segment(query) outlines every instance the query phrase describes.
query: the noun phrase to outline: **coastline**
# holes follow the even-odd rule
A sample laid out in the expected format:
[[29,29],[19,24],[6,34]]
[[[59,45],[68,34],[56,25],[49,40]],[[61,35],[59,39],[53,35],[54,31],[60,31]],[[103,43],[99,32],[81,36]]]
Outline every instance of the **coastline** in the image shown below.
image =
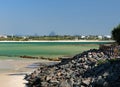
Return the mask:
[[[32,64],[40,62],[45,63],[43,62],[48,63],[52,62],[53,61],[43,60],[40,59],[40,61],[33,59],[35,60],[23,60],[25,61],[21,60],[7,60],[6,62],[2,60],[2,61],[1,65],[2,63],[4,67],[5,64],[7,64],[6,66],[7,68],[10,67],[14,70],[7,71],[6,73],[6,71],[0,72],[0,78],[1,76],[0,81],[0,83],[2,87],[15,87],[13,86],[18,87],[25,87],[24,83],[27,83],[25,82],[27,81],[23,80],[25,73],[30,73],[35,69],[37,68],[26,69],[25,67],[26,67]],[[65,40],[51,41],[39,41],[35,40],[37,41],[0,41],[1,42],[115,42],[113,41],[105,41],[91,40]],[[5,83],[8,82],[7,84]],[[0,61],[1,63],[1,59]]]
[[1,42],[116,42],[113,40],[30,40],[28,41],[0,41]]

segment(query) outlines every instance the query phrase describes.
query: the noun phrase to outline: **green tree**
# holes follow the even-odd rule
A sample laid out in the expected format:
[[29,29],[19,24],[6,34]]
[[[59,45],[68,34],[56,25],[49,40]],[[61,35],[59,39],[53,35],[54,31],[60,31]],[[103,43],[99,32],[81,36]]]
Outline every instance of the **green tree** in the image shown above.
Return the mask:
[[120,46],[120,24],[112,30],[112,37]]

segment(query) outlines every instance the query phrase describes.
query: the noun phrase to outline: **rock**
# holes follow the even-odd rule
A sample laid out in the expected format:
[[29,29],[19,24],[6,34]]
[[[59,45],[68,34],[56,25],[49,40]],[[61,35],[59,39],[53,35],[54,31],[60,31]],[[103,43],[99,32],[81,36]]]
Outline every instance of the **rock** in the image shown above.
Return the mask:
[[52,80],[51,79],[51,77],[50,76],[46,76],[46,81]]
[[[105,81],[103,84],[103,87],[110,87],[108,83],[108,82]],[[117,87],[117,86],[116,85],[116,87]]]
[[88,86],[89,86],[90,82],[91,82],[91,78],[89,78],[87,79],[82,81],[82,83]]
[[88,69],[89,66],[88,65],[84,65],[82,66],[86,69]]
[[102,76],[98,76],[98,80],[101,80],[102,78]]
[[[38,71],[31,74],[30,75],[26,75],[25,79],[28,81],[28,87],[120,87],[120,60],[117,60],[117,62],[112,60],[110,62],[108,58],[105,58],[106,54],[103,52],[99,50],[93,49],[91,49],[75,56],[71,59],[66,59],[62,60],[59,64],[51,65],[41,65]],[[103,64],[98,65],[98,60],[106,60],[108,61]],[[87,55],[89,56],[86,56]],[[90,57],[91,56],[93,57]]]
[[87,87],[82,85],[81,85],[80,87]]
[[41,82],[41,86],[46,87],[47,87],[48,83],[46,82]]
[[74,63],[72,64],[76,63],[73,59],[71,62],[72,63]]
[[104,66],[99,67],[98,69],[96,69],[95,73],[97,74],[103,72],[105,70]]
[[64,80],[60,83],[59,87],[71,87],[69,83],[65,80]]
[[93,62],[97,62],[97,60],[93,58],[88,58],[89,61]]
[[104,78],[108,76],[110,74],[107,72],[106,71],[103,75]]
[[105,82],[104,78],[101,77],[103,76],[99,76],[97,81],[97,85],[102,86],[103,86],[104,82]]
[[58,83],[60,82],[56,80],[58,79],[51,79],[50,82],[53,83]]

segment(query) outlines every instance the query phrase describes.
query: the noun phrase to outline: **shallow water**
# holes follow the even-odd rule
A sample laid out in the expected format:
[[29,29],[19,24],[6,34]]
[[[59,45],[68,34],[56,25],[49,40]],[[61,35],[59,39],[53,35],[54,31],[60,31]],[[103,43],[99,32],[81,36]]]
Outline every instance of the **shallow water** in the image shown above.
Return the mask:
[[[40,56],[47,57],[54,57],[69,56],[77,54],[85,50],[87,50],[97,48],[99,47],[99,44],[103,44],[108,42],[0,42],[0,56],[5,56],[11,57],[27,55],[28,56],[33,56],[42,57]],[[3,57],[0,57],[1,58]]]

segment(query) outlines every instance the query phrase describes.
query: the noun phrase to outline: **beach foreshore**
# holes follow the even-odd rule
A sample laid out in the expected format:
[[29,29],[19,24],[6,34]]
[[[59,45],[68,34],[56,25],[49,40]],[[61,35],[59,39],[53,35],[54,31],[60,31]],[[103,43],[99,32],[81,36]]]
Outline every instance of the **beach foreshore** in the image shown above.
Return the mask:
[[1,73],[0,76],[0,83],[1,87],[25,87],[25,84],[23,84],[27,82],[24,80],[23,81],[24,75],[16,75],[12,76],[8,74],[10,73]]
[[32,60],[28,59],[29,60],[0,60],[0,83],[1,87],[25,87],[26,80],[25,82],[24,78],[25,74],[28,74],[35,70],[37,67],[36,65],[35,67],[35,64],[40,63],[44,63],[49,64],[47,63],[52,63],[52,61],[44,60],[34,60],[36,59]]

